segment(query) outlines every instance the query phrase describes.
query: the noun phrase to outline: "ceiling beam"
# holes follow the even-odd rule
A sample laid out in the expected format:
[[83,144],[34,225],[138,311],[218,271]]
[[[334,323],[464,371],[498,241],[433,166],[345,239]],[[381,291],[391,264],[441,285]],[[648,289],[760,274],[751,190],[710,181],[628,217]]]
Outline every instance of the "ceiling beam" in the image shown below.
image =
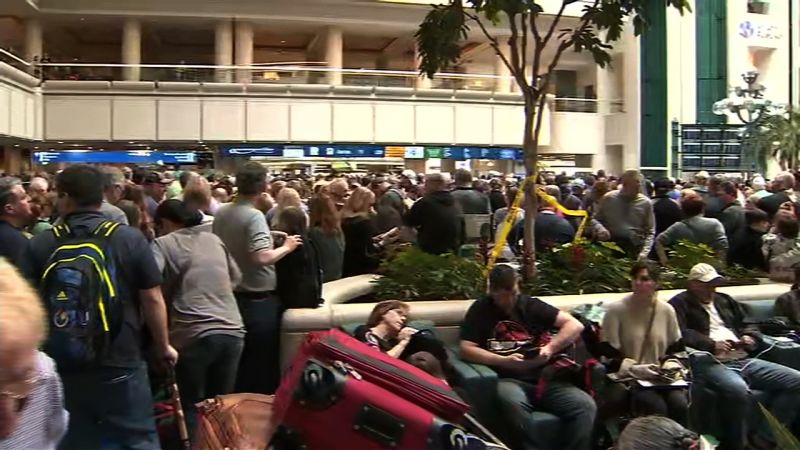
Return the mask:
[[478,43],[470,43],[464,46],[461,51],[460,61],[463,62],[486,50],[491,48],[491,44],[488,42],[482,42]]
[[399,55],[407,52],[414,49],[414,44],[413,38],[405,37],[398,37],[389,42],[381,51],[382,54],[387,57],[395,55]]

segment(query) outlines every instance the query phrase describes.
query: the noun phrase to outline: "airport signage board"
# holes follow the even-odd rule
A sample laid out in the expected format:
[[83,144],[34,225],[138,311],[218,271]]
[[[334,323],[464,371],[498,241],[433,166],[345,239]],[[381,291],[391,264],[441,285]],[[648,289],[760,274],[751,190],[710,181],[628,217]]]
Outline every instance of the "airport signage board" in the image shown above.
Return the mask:
[[62,151],[37,151],[32,154],[33,163],[42,165],[59,163],[76,164],[141,164],[145,165],[152,164],[162,165],[167,164],[195,164],[197,160],[196,152],[178,151],[140,150],[134,151],[107,151],[85,150],[64,150]]

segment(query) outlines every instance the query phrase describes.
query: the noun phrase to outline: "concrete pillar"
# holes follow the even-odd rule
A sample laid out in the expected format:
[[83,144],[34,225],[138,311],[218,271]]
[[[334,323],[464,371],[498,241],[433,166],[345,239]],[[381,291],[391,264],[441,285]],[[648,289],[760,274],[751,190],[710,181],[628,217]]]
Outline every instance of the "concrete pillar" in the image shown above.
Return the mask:
[[[420,89],[428,89],[432,88],[432,84],[431,79],[424,75],[419,75],[415,80],[415,88]],[[421,57],[415,42],[414,53],[414,71],[419,71],[419,68]],[[442,171],[445,172],[444,168]]]
[[[252,66],[253,62],[253,25],[249,22],[236,22],[235,58],[236,65],[241,66]],[[237,82],[242,83],[251,83],[252,77],[250,69],[242,69],[237,71]]]
[[[40,61],[43,55],[43,34],[41,24],[39,20],[35,18],[29,18],[25,24],[25,52],[24,57],[26,61],[33,63],[34,59]],[[34,73],[34,66],[29,66],[29,72]]]
[[[325,55],[325,60],[329,69],[343,69],[343,34],[341,29],[336,27],[328,27],[325,31],[325,43],[324,47]],[[329,71],[326,76],[327,84],[334,85],[342,85],[342,73],[339,71]]]
[[[497,78],[495,81],[495,92],[502,93],[510,93],[513,81],[510,77],[510,71],[501,58],[496,54],[494,75],[507,78]],[[507,59],[510,58],[510,47],[506,38],[501,38],[499,41],[499,48],[501,52]]]
[[[225,19],[218,22],[215,29],[215,65],[220,66],[229,66],[233,65],[233,21]],[[231,69],[216,69],[216,80],[219,82],[232,82],[233,79]]]
[[[121,58],[123,64],[134,65],[141,65],[141,22],[137,19],[129,18],[124,21],[122,36],[122,51]],[[141,67],[124,67],[123,72],[123,79],[126,81],[139,81],[141,77]]]

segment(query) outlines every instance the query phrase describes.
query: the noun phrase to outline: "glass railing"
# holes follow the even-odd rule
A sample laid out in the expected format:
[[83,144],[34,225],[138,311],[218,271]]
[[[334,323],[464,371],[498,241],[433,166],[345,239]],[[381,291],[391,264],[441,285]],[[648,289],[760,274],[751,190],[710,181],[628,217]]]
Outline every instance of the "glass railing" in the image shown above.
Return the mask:
[[[480,74],[442,73],[430,80],[420,77],[417,71],[409,70],[347,69],[334,69],[312,65],[269,65],[247,66],[179,65],[144,64],[140,65],[100,64],[73,62],[65,63],[39,63],[33,66],[36,74],[43,80],[83,80],[106,81],[132,80],[152,82],[229,83],[253,85],[273,84],[278,85],[330,85],[444,90],[455,91],[474,91],[514,96],[514,81],[493,75]],[[613,113],[625,111],[622,100],[602,100],[587,98],[556,98],[553,105],[555,112]]]

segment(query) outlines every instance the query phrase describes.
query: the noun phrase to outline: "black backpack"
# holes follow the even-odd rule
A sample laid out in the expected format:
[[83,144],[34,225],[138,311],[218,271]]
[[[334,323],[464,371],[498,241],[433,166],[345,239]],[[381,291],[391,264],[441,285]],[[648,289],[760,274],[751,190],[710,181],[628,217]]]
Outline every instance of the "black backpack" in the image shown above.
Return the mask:
[[123,310],[116,283],[117,273],[113,255],[109,252],[107,243],[120,224],[105,220],[90,232],[74,233],[67,224],[56,225],[52,230],[56,238],[57,247],[48,260],[40,281],[40,293],[48,315],[50,331],[44,349],[56,362],[60,371],[80,370],[96,363],[106,355],[123,322]]

